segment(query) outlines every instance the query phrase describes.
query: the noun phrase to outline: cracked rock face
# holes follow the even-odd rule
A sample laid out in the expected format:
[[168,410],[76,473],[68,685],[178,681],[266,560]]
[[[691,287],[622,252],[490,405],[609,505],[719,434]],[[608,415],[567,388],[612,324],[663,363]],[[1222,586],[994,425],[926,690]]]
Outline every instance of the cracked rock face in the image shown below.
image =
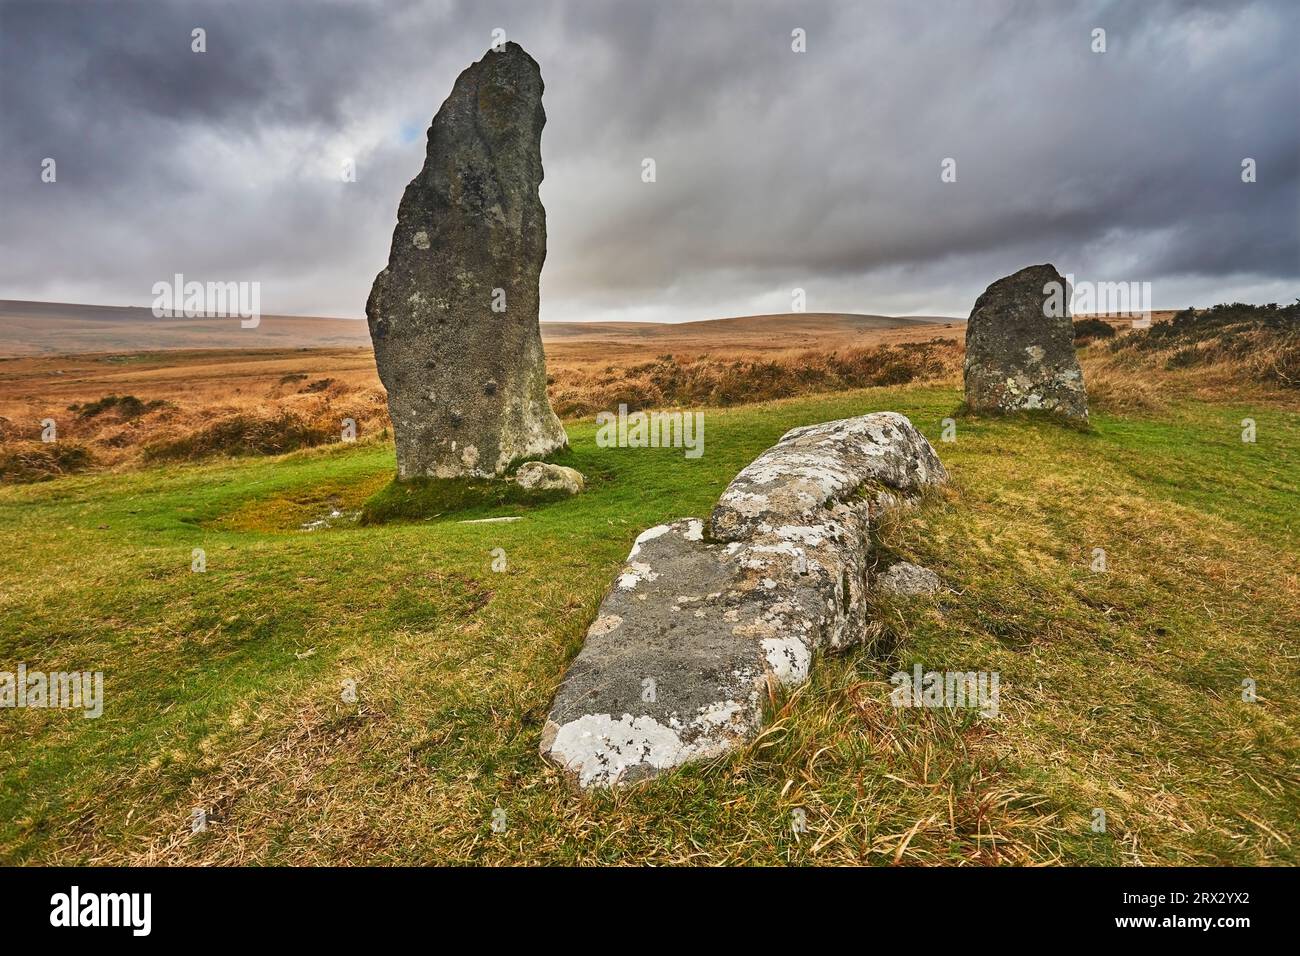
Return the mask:
[[721,497],[709,526],[694,517],[648,529],[639,536],[588,631],[585,643],[556,694],[542,735],[541,753],[567,770],[582,787],[612,786],[649,777],[686,762],[721,755],[758,735],[768,684],[795,686],[807,679],[815,650],[840,650],[860,641],[868,628],[865,597],[872,549],[870,527],[881,511],[912,501],[923,488],[946,481],[946,472],[926,439],[901,414],[881,413],[792,430],[738,475]]
[[567,444],[565,433],[547,400],[545,364],[538,324],[539,279],[546,252],[545,212],[537,192],[543,176],[539,143],[546,116],[541,103],[543,85],[537,63],[517,44],[509,43],[463,71],[430,126],[425,164],[402,196],[387,267],[376,277],[366,309],[379,374],[387,391],[396,442],[399,478],[500,475],[518,458],[545,455]]
[[[1079,422],[1088,422],[1086,393],[1074,346],[1074,332],[1068,306],[1070,292],[1065,280],[1050,264],[1029,267],[991,284],[976,302],[967,323],[964,369],[966,403],[975,412],[1048,411]],[[1059,282],[1059,315],[1050,316],[1045,305],[1051,294],[1044,287]]]

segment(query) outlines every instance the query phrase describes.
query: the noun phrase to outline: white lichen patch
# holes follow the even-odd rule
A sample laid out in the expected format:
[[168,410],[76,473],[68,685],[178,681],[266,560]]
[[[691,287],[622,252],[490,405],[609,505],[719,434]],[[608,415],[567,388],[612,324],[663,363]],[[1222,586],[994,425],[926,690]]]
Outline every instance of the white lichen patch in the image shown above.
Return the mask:
[[766,661],[776,679],[786,686],[802,683],[808,676],[812,657],[811,652],[802,639],[795,637],[765,638],[761,643]]
[[699,715],[692,721],[692,725],[707,729],[713,729],[736,723],[736,718],[744,712],[744,706],[735,700],[726,700],[701,708]]
[[666,524],[652,527],[642,532],[635,540],[627,560],[630,561],[637,557],[643,544],[667,533],[671,530],[671,526]]
[[789,541],[782,541],[775,544],[754,544],[750,546],[750,551],[759,553],[770,554],[779,554],[794,557],[801,553],[799,546]]
[[658,578],[658,573],[654,572],[648,563],[634,561],[629,563],[625,570],[618,579],[617,586],[623,590],[634,590],[642,580],[653,581]]
[[590,714],[561,727],[551,747],[552,756],[568,770],[576,773],[580,787],[612,786],[631,768],[646,765],[656,770],[664,770],[678,765],[691,757],[693,749],[684,743],[677,732],[648,716],[633,716],[627,713],[615,719],[609,714]]
[[[747,708],[742,703],[730,699],[703,706],[686,727],[675,714],[666,718],[668,725],[648,715],[624,714],[617,718],[607,713],[585,715],[560,727],[550,747],[550,755],[569,771],[576,774],[579,785],[585,788],[613,786],[630,771],[663,771],[692,760],[716,756],[730,749],[734,736],[745,731]],[[682,736],[696,734],[688,743]]]
[[814,547],[820,545],[826,540],[834,535],[836,529],[833,523],[817,525],[787,525],[776,529],[775,534],[784,541],[797,542]]
[[412,240],[415,248],[422,250],[428,250],[430,247],[430,241],[427,232],[422,230],[415,233]]

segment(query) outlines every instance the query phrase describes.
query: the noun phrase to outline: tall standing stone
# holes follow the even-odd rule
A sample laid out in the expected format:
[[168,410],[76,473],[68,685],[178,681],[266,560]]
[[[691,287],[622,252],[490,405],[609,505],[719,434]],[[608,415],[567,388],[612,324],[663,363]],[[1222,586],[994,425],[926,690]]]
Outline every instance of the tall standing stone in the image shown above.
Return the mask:
[[1028,267],[991,284],[977,300],[966,325],[965,394],[969,410],[1001,412],[1043,409],[1073,420],[1088,421],[1086,393],[1074,345],[1074,333],[1069,308],[1070,289],[1066,281],[1050,263]]
[[513,41],[464,70],[432,122],[423,170],[408,184],[400,204],[387,267],[377,276],[366,307],[379,375],[386,388],[395,435],[399,478],[499,475],[519,458],[544,455],[567,445],[566,435],[547,398],[545,362],[538,323],[539,279],[546,253],[545,212],[538,193],[543,174],[539,142],[545,121],[539,65]]

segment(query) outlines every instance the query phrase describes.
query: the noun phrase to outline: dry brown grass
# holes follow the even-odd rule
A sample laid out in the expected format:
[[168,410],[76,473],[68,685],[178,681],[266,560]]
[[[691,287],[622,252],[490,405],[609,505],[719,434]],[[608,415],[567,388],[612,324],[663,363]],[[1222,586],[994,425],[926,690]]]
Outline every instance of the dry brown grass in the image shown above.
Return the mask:
[[94,458],[86,446],[73,442],[53,442],[49,443],[21,440],[6,443],[0,449],[0,482],[23,483],[47,480],[86,470],[94,464]]
[[663,354],[652,361],[625,366],[607,365],[602,368],[566,369],[552,376],[551,398],[557,412],[564,417],[587,415],[626,404],[631,409],[679,406],[723,407],[796,396],[865,387],[948,380],[960,371],[962,351],[949,341],[937,340],[831,351],[807,351],[787,357],[731,360]]
[[[0,460],[15,464],[0,468],[6,481],[34,480],[93,466],[120,467],[160,460],[190,460],[218,455],[275,454],[340,440],[344,419],[353,419],[359,436],[380,434],[389,426],[384,392],[355,375],[320,376],[307,371],[284,371],[283,361],[193,354],[175,364],[176,354],[127,360],[127,374],[107,374],[95,364],[115,364],[103,356],[66,358],[74,374],[52,367],[58,360],[18,360],[6,364],[10,374],[0,384]],[[42,419],[56,421],[58,442],[40,446]],[[64,453],[57,462],[49,450],[57,445],[84,451],[74,462]]]
[[[89,458],[79,466],[121,467],[159,460],[190,460],[219,455],[274,454],[339,440],[344,418],[356,421],[358,438],[378,435],[390,428],[385,398],[369,350],[303,350],[294,352],[170,352],[131,356],[95,355],[11,359],[0,364],[0,453],[40,441],[41,419],[56,419],[59,439],[84,448]],[[725,406],[860,387],[948,379],[960,372],[961,350],[949,339],[910,341],[902,331],[888,330],[892,337],[876,345],[825,350],[745,352],[726,360],[695,353],[664,354],[645,362],[644,350],[628,347],[614,358],[585,344],[556,348],[562,357],[551,363],[551,399],[560,415],[571,418],[617,408],[620,402],[634,408],[680,405]],[[57,474],[52,465],[37,473]]]
[[1209,401],[1231,400],[1294,407],[1300,398],[1300,307],[1251,306],[1236,304],[1205,310],[1187,310],[1145,330],[1132,331],[1111,342],[1090,345],[1082,354],[1090,406],[1100,410],[1119,412],[1163,410],[1174,396]]
[[1163,379],[1157,380],[1145,372],[1110,361],[1095,348],[1086,348],[1080,356],[1089,405],[1092,410],[1118,414],[1159,412],[1167,407],[1168,388]]
[[[189,459],[225,454],[271,454],[339,440],[344,418],[354,419],[360,439],[383,434],[389,427],[385,396],[369,348],[202,350],[0,359],[0,481],[36,480],[93,467],[133,467],[148,460]],[[923,382],[959,384],[963,354],[962,323],[857,330],[823,320],[796,323],[780,336],[767,324],[732,321],[693,324],[676,331],[653,327],[572,329],[546,342],[551,400],[565,418],[585,417],[626,404],[631,409],[676,406],[727,406],[871,386]],[[1156,314],[1154,332],[1131,331],[1125,321],[1109,320],[1119,337],[1095,340],[1080,351],[1091,407],[1102,413],[1160,413],[1174,396],[1207,400],[1240,399],[1293,408],[1300,375],[1300,333],[1236,322],[1236,313],[1212,311],[1231,334],[1187,335],[1162,331],[1175,326],[1173,313]],[[55,418],[67,456],[37,446],[44,418]]]

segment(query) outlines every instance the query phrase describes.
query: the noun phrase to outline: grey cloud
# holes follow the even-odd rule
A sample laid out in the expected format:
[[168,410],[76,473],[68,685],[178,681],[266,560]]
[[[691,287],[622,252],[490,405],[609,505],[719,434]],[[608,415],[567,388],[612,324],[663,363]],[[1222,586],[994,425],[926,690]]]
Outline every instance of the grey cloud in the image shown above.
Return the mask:
[[[460,70],[482,55],[499,26],[539,59],[547,87],[543,193],[551,237],[543,284],[543,317],[698,319],[786,301],[793,283],[808,289],[812,308],[963,314],[989,281],[1028,263],[1047,261],[1083,277],[1153,281],[1158,307],[1181,305],[1213,288],[1215,298],[1300,295],[1300,71],[1293,50],[1300,12],[1285,0],[1179,3],[740,2],[260,3],[0,4],[0,296],[147,304],[151,283],[174,273],[262,281],[264,310],[359,315],[375,272],[383,265],[400,192],[421,164],[424,140],[400,135],[407,124],[423,131]],[[341,154],[357,159],[357,183],[330,178]],[[208,29],[208,54],[189,52],[191,27]],[[59,183],[39,182],[42,157],[58,158]],[[1242,157],[1258,160],[1259,182],[1240,182]],[[957,159],[958,183],[939,182],[942,158]],[[1107,53],[1089,51],[1091,29],[1107,29]],[[808,31],[808,53],[789,51],[794,27]],[[641,158],[656,159],[658,182],[641,182]]]

